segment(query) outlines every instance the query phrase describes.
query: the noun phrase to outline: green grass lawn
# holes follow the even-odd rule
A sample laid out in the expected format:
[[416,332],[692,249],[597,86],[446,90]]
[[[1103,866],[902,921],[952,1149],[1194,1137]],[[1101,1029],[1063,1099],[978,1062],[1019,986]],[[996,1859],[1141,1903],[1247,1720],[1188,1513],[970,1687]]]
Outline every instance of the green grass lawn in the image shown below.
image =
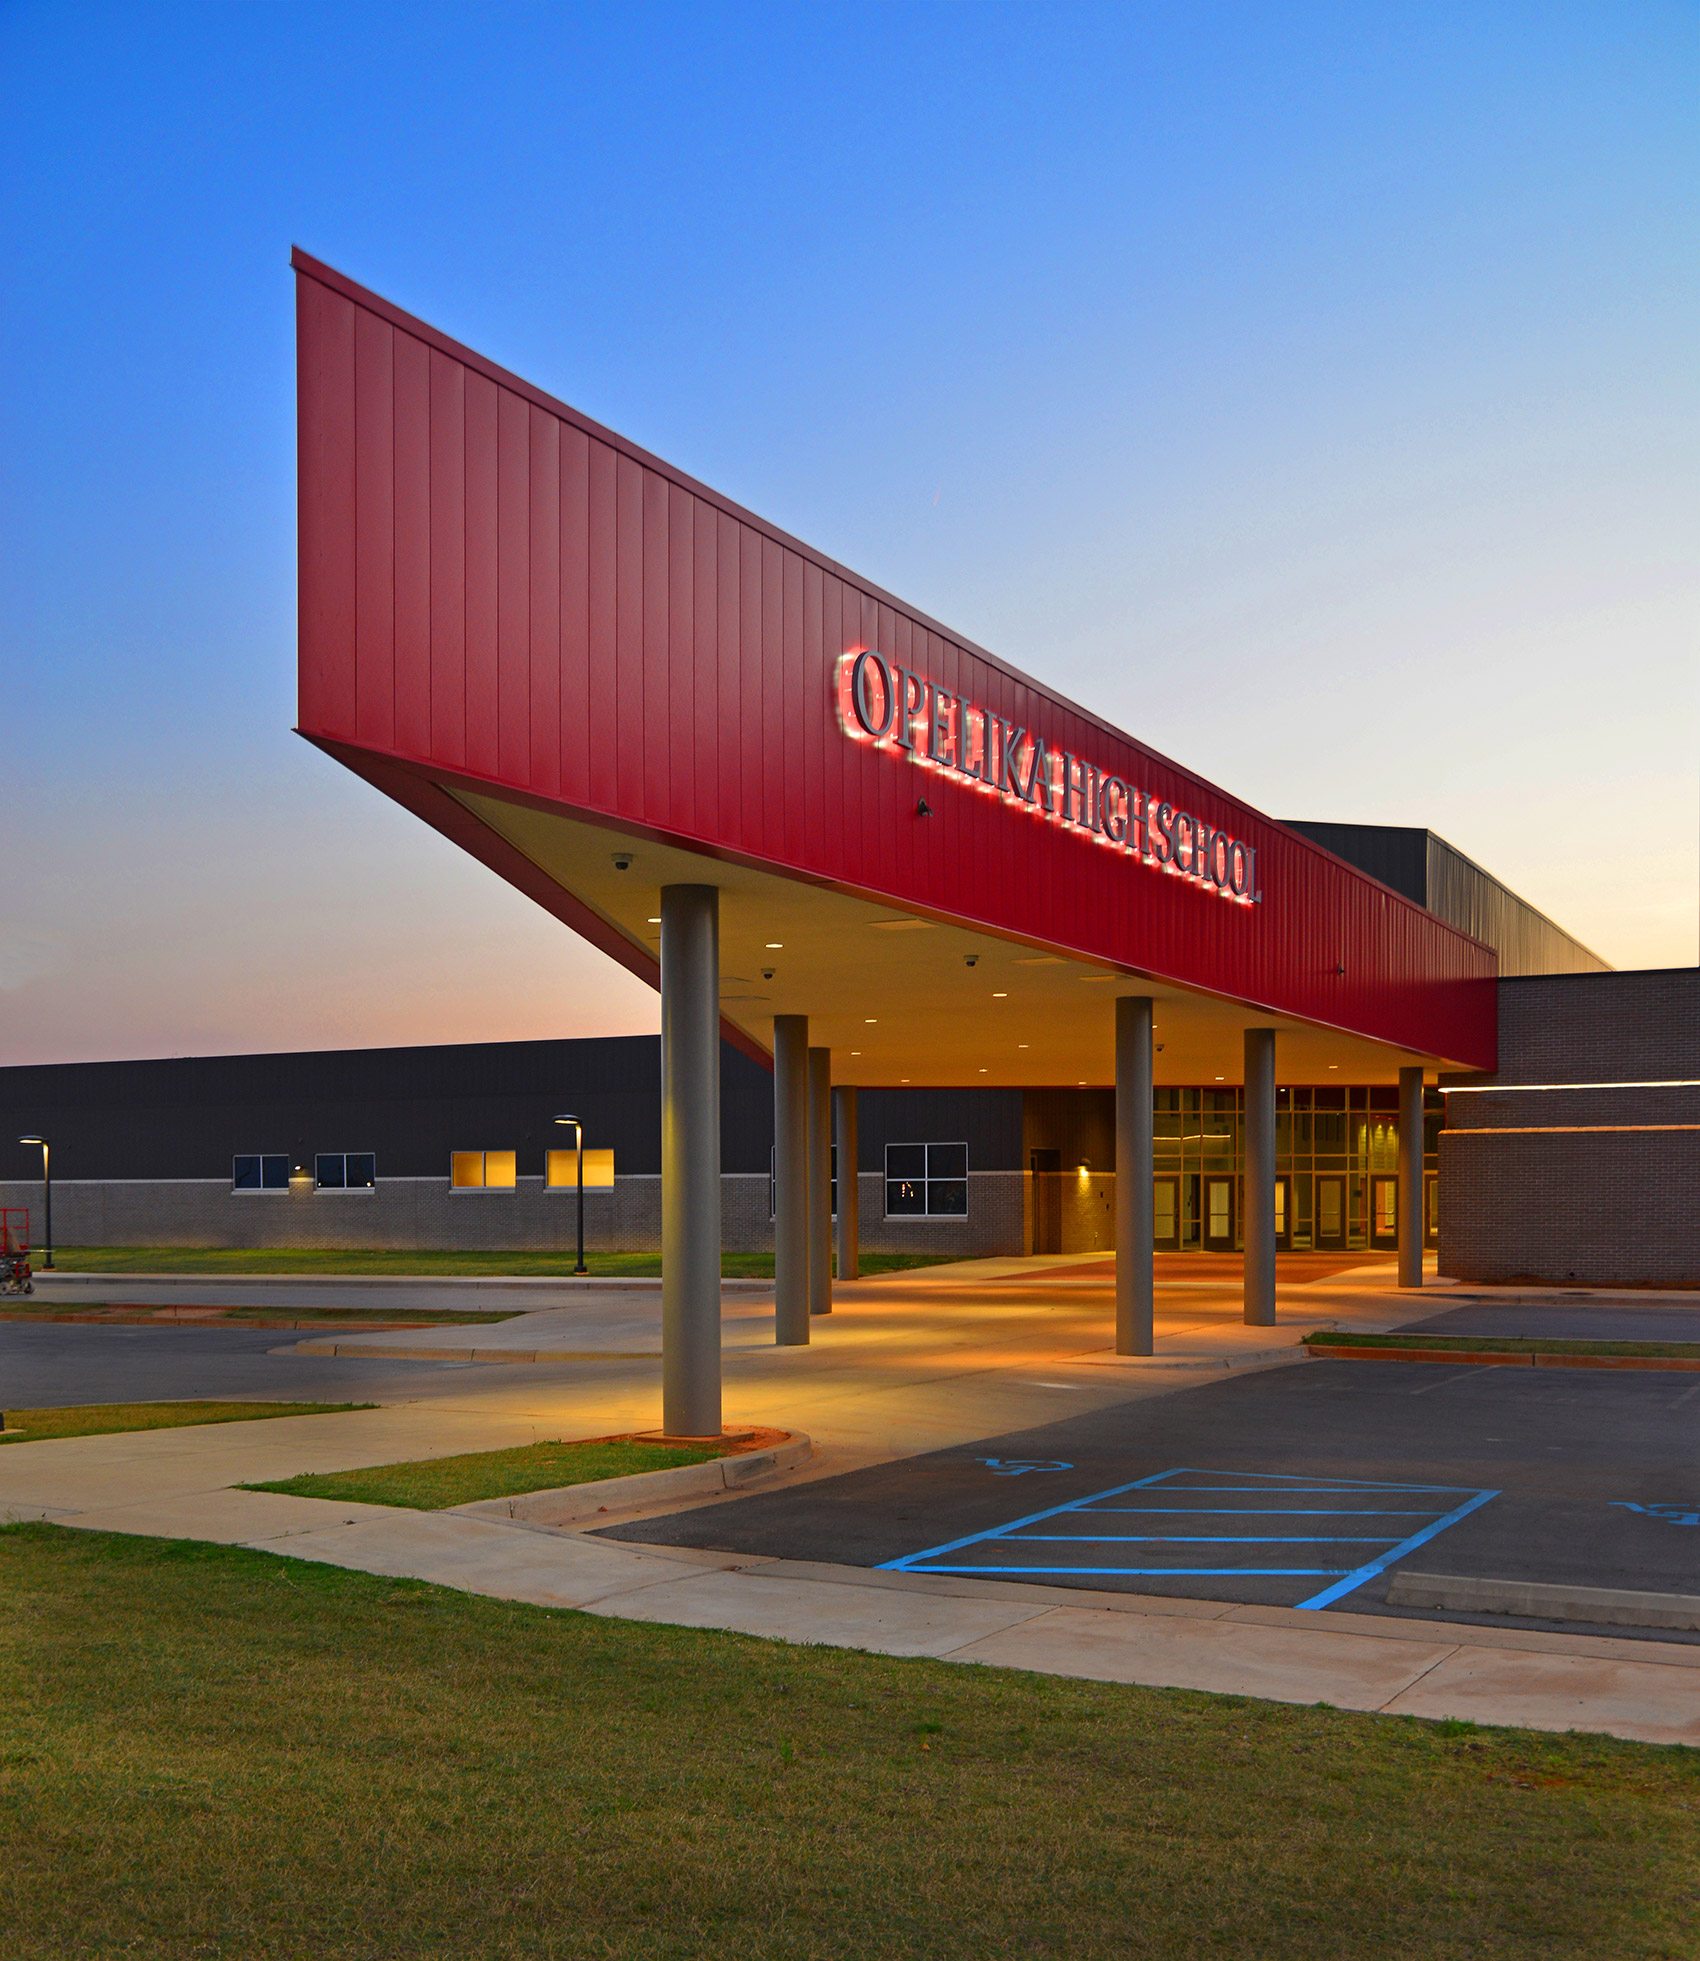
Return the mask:
[[[572,1252],[380,1251],[367,1249],[285,1248],[64,1247],[56,1250],[56,1266],[67,1273],[146,1273],[252,1275],[310,1273],[362,1275],[555,1277],[571,1275],[576,1255]],[[660,1253],[591,1253],[586,1262],[593,1277],[657,1277],[661,1272]],[[954,1262],[955,1255],[864,1253],[859,1262],[864,1276]],[[772,1277],[773,1254],[728,1252],[721,1257],[725,1277]]]
[[423,1961],[581,1961],[930,1961],[1508,1961],[1693,1957],[1700,1946],[1700,1754],[1583,1737],[1538,1736],[885,1658],[539,1609],[247,1551],[26,1525],[0,1532],[0,1948],[18,1956]]
[[[0,1443],[9,1444],[57,1438],[204,1425],[291,1416],[336,1413],[377,1407],[367,1403],[312,1403],[189,1401],[99,1405],[43,1409],[6,1409],[6,1433]],[[16,1436],[9,1434],[15,1427],[22,1433]]]
[[622,1439],[590,1442],[541,1442],[528,1446],[362,1468],[331,1474],[303,1474],[281,1481],[249,1485],[242,1488],[344,1502],[384,1504],[428,1510],[701,1462],[724,1453],[712,1447],[674,1446]]

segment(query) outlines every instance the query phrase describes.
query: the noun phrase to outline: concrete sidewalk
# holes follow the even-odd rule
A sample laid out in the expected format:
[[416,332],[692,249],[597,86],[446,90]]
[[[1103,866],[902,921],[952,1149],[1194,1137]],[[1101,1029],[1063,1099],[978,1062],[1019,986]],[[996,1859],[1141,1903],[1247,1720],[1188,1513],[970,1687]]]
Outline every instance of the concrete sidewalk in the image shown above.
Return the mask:
[[[1308,1330],[1340,1324],[1377,1328],[1409,1316],[1414,1295],[1399,1293],[1394,1268],[1380,1264],[1278,1289],[1278,1327],[1246,1328],[1237,1284],[1218,1277],[1165,1279],[1156,1286],[1157,1354],[1145,1359],[1114,1354],[1113,1270],[1102,1253],[981,1259],[833,1283],[834,1312],[811,1321],[811,1348],[831,1350],[835,1358],[877,1352],[883,1362],[944,1343],[955,1351],[984,1342],[1010,1360],[1014,1345],[1028,1344],[1036,1361],[1105,1366],[1137,1373],[1241,1367],[1287,1359]],[[569,1305],[538,1304],[502,1323],[478,1327],[317,1334],[295,1343],[296,1353],[489,1362],[544,1362],[660,1356],[660,1302],[657,1292],[591,1295]],[[722,1305],[722,1348],[729,1354],[774,1348],[772,1283],[752,1283]]]
[[0,1447],[0,1518],[43,1517],[68,1527],[227,1543],[552,1607],[877,1652],[1019,1668],[1036,1672],[1552,1730],[1585,1729],[1652,1742],[1700,1745],[1700,1646],[1522,1631],[921,1575],[609,1541],[583,1532],[454,1511],[430,1513],[231,1489],[235,1483],[529,1441],[540,1429],[534,1418],[416,1406]]

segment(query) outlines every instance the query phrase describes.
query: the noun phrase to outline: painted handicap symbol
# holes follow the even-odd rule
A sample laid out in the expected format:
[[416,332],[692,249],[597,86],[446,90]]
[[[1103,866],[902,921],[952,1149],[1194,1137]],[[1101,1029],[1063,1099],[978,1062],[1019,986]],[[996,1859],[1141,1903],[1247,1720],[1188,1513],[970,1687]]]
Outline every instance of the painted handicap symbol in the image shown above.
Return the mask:
[[1627,1501],[1612,1501],[1616,1507],[1626,1509],[1676,1525],[1700,1526],[1700,1506],[1690,1503],[1658,1502],[1643,1504]]
[[993,1475],[1002,1476],[1018,1476],[1031,1472],[1059,1471],[1074,1468],[1070,1463],[1052,1460],[1008,1460],[997,1458],[984,1458],[979,1460],[990,1468]]

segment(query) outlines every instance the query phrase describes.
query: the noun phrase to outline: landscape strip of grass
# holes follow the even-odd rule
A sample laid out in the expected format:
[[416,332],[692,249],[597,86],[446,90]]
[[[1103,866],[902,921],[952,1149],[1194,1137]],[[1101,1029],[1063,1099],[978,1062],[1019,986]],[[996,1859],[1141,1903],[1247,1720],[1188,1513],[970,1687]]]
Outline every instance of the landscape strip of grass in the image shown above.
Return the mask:
[[429,1510],[708,1461],[724,1453],[724,1448],[667,1445],[624,1439],[571,1442],[549,1441],[520,1447],[354,1469],[337,1473],[307,1474],[241,1488],[341,1502],[369,1503]]
[[187,1427],[305,1415],[341,1413],[378,1407],[370,1403],[242,1402],[209,1400],[80,1406],[38,1409],[7,1409],[4,1413],[7,1432],[0,1441],[6,1444],[81,1436]]
[[886,1657],[539,1608],[247,1550],[26,1525],[0,1532],[0,1918],[9,1951],[37,1957],[355,1961],[715,1961],[746,1952],[771,1961],[1253,1961],[1525,1961],[1525,1957],[1666,1961],[1697,1953],[1700,1753],[1594,1737],[1495,1730]]
[[378,1324],[387,1327],[443,1324],[489,1324],[514,1319],[519,1309],[481,1311],[463,1310],[356,1308],[304,1309],[294,1312],[253,1305],[233,1305],[212,1309],[192,1308],[188,1320],[173,1321],[171,1310],[139,1304],[79,1302],[75,1305],[18,1307],[0,1304],[0,1321],[117,1321],[122,1317],[124,1324],[206,1326],[233,1324],[278,1327],[368,1326]]
[[1481,1337],[1464,1334],[1430,1335],[1390,1333],[1362,1334],[1338,1330],[1314,1331],[1303,1339],[1308,1346],[1431,1350],[1436,1353],[1463,1352],[1526,1354],[1629,1356],[1663,1359],[1700,1359],[1700,1342],[1659,1342],[1558,1337]]
[[[462,1251],[301,1248],[65,1247],[56,1252],[57,1267],[65,1272],[254,1275],[311,1273],[429,1277],[571,1277],[575,1252]],[[659,1252],[591,1252],[586,1259],[592,1277],[660,1277],[661,1263]],[[859,1263],[863,1276],[955,1263],[961,1256],[931,1253],[863,1253]],[[722,1276],[730,1278],[772,1278],[773,1253],[726,1252],[722,1256]]]

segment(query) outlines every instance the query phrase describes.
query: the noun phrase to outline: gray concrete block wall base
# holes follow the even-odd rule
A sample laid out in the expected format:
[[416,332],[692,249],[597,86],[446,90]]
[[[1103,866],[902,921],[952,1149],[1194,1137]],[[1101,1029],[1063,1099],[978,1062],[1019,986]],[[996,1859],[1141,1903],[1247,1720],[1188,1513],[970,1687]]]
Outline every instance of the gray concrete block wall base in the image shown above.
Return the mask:
[[[301,1180],[287,1193],[234,1193],[227,1180],[54,1181],[55,1238],[63,1246],[167,1246],[376,1250],[571,1252],[576,1235],[575,1192],[522,1176],[513,1190],[452,1191],[444,1178],[380,1178],[373,1192],[318,1192]],[[1024,1173],[970,1171],[970,1212],[963,1218],[886,1218],[884,1177],[864,1172],[857,1179],[863,1251],[940,1253],[969,1257],[1019,1255],[1023,1250]],[[661,1178],[618,1175],[612,1191],[586,1191],[586,1245],[589,1252],[654,1252],[661,1247]],[[723,1173],[721,1183],[722,1246],[731,1252],[771,1252],[774,1242],[769,1179],[761,1174]],[[41,1231],[42,1189],[39,1181],[0,1182],[0,1204],[29,1208],[36,1233]],[[1078,1231],[1084,1248],[1111,1243],[1098,1218],[1108,1219],[1108,1192],[1083,1205]]]

